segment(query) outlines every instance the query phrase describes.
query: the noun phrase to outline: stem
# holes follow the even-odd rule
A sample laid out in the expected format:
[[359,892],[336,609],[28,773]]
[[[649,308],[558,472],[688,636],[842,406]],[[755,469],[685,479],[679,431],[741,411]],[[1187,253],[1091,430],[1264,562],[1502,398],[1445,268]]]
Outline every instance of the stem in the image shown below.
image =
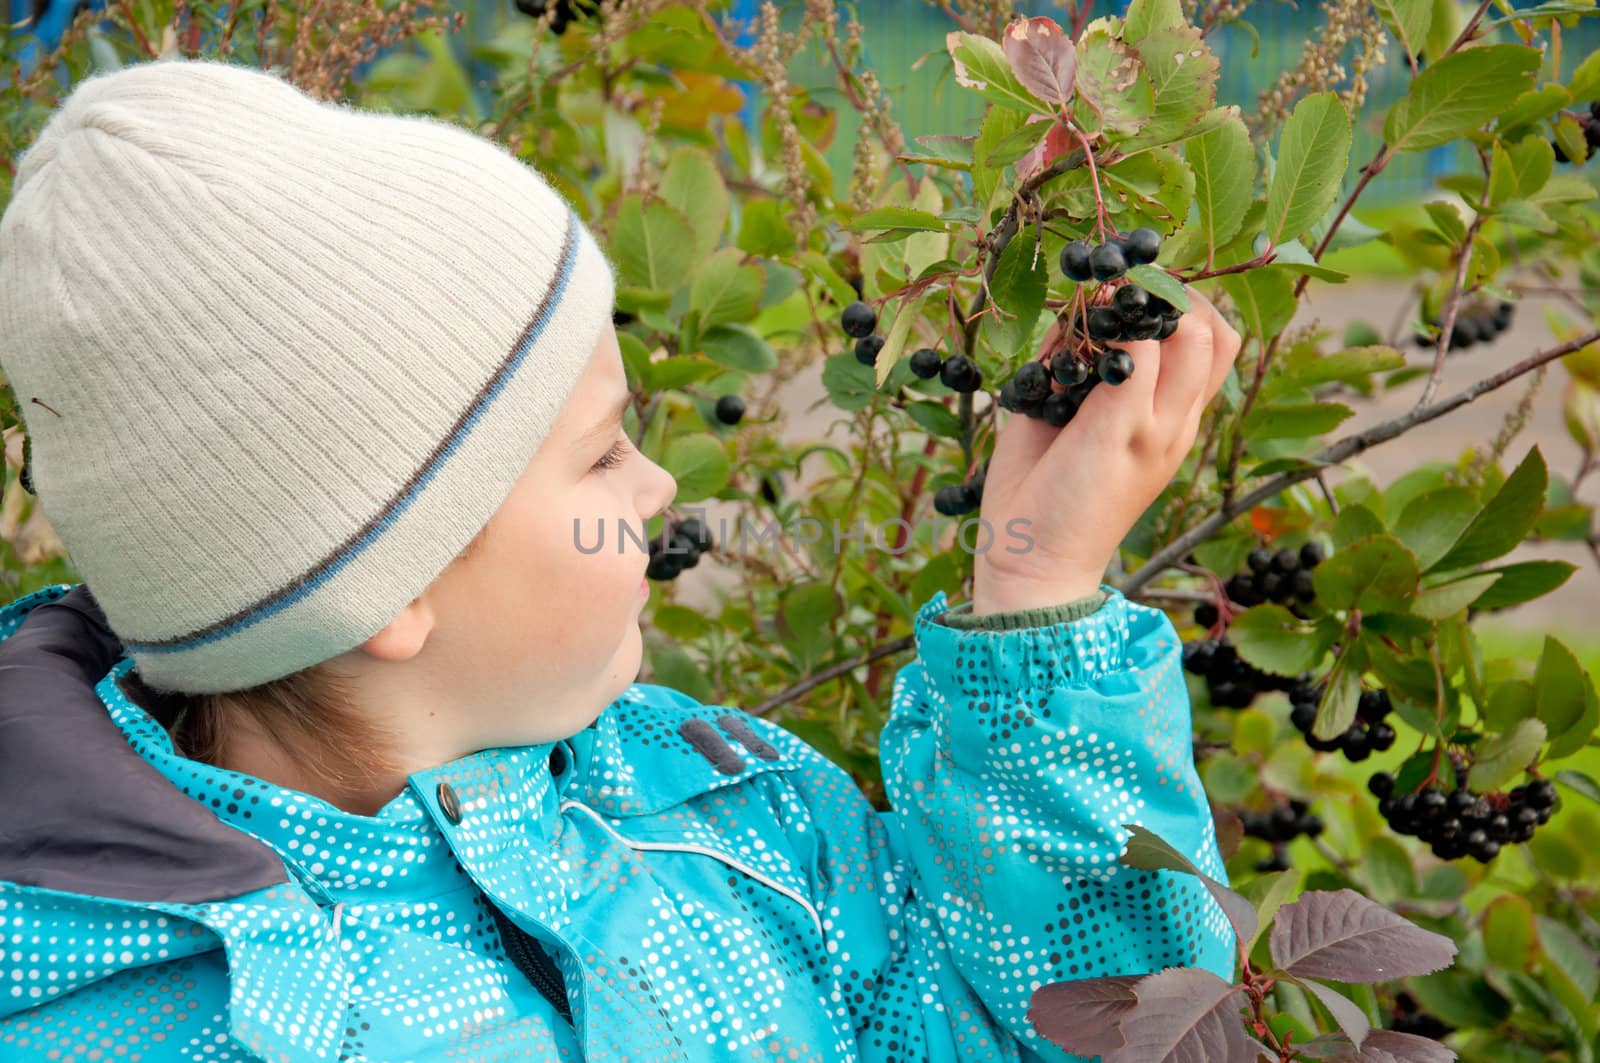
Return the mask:
[[914,647],[915,634],[877,645],[871,650],[853,659],[830,666],[812,675],[748,710],[752,715],[762,716],[781,705],[793,700],[828,681],[861,666]]
[[1451,291],[1437,341],[1433,367],[1416,405],[1426,405],[1436,392],[1443,373],[1444,364],[1463,292],[1466,275],[1471,259],[1473,242],[1483,223],[1484,217],[1483,213],[1476,213],[1466,232]]
[[1224,506],[1160,550],[1130,576],[1119,590],[1126,595],[1137,591],[1238,515],[1289,487],[1317,475],[1321,466],[1341,462],[1372,447],[1396,437],[1416,426],[1438,418],[1543,365],[1600,339],[1600,329],[1595,329],[1557,346],[1539,352],[1448,397],[1426,407],[1418,406],[1404,414],[1333,443],[1310,459],[1311,467],[1284,472]]
[[[1108,228],[1106,220],[1107,216],[1100,190],[1097,169],[1092,151],[1083,132],[1072,121],[1063,121],[1066,127],[1078,141],[1082,148],[1091,177],[1091,186],[1094,192],[1097,214],[1096,225],[1102,241],[1107,238]],[[1114,229],[1110,229],[1111,236],[1117,235]]]

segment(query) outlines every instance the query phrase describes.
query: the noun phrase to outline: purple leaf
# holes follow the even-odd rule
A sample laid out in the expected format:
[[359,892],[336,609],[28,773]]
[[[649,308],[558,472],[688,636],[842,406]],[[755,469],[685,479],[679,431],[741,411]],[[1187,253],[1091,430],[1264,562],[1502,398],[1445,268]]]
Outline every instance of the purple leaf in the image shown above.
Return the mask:
[[1307,979],[1296,979],[1296,983],[1316,997],[1328,1010],[1353,1045],[1359,1048],[1363,1043],[1371,1028],[1370,1022],[1361,1008],[1333,989],[1318,982]]
[[1202,872],[1161,836],[1137,824],[1122,824],[1130,833],[1130,838],[1120,860],[1124,865],[1143,870],[1167,870],[1189,874],[1199,878],[1218,903],[1240,942],[1249,941],[1254,937],[1257,924],[1257,916],[1253,905],[1241,895]]
[[1306,892],[1296,901],[1279,908],[1270,937],[1270,950],[1274,963],[1291,975],[1360,983],[1374,983],[1428,974],[1450,965],[1457,951],[1455,943],[1445,936],[1426,931],[1351,889]]
[[1226,860],[1231,858],[1241,845],[1243,837],[1243,823],[1241,817],[1233,810],[1212,803],[1210,809],[1212,814],[1219,853]]
[[1042,985],[1032,996],[1027,1017],[1043,1036],[1067,1051],[1084,1056],[1106,1055],[1122,1047],[1124,1042],[1118,1024],[1138,1003],[1134,988],[1147,976],[1111,976]]
[[1202,968],[1169,968],[1140,980],[1135,989],[1138,1005],[1121,1020],[1124,1047],[1102,1057],[1102,1063],[1212,1063],[1255,1059],[1240,1010],[1244,1003],[1242,990]]
[[1072,41],[1053,19],[1043,16],[1014,20],[1005,30],[1002,41],[1003,52],[1018,81],[1031,93],[1045,103],[1064,107],[1073,94],[1077,62],[1076,50]]
[[1380,1029],[1372,1031],[1363,1044],[1360,1055],[1356,1057],[1357,1063],[1451,1063],[1458,1058],[1454,1051],[1434,1040],[1414,1035]]
[[1325,1063],[1357,1063],[1359,1052],[1343,1033],[1336,1031],[1331,1033],[1320,1034],[1308,1041],[1296,1046],[1297,1057],[1302,1059],[1325,1061]]

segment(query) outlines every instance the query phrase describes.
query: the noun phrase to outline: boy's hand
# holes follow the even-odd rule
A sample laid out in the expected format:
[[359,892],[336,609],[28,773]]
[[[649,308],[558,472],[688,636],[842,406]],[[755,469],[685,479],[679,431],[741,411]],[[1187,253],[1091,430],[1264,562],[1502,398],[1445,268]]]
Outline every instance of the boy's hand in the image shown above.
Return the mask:
[[[1193,443],[1204,407],[1219,389],[1241,347],[1241,337],[1200,293],[1188,287],[1192,305],[1168,340],[1123,342],[1136,367],[1124,384],[1095,386],[1074,418],[1060,430],[1039,419],[1013,414],[999,433],[982,492],[981,516],[993,533],[990,548],[976,556],[972,615],[1055,605],[1094,594],[1122,538],[1175,474]],[[1008,522],[1020,518],[1026,522],[1010,528]]]

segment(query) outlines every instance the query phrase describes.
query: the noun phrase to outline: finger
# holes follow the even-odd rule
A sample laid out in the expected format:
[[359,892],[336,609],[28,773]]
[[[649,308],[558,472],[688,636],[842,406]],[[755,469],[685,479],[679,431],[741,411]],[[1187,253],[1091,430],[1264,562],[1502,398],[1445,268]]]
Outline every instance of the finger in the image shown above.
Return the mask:
[[[1117,342],[1115,346],[1126,350],[1133,360],[1134,371],[1128,379],[1117,385],[1101,383],[1091,390],[1079,412],[1061,435],[1068,438],[1061,448],[1069,452],[1082,446],[1084,441],[1076,436],[1090,430],[1103,438],[1122,443],[1146,431],[1152,416],[1152,402],[1163,359],[1161,344],[1153,340]],[[1078,434],[1070,430],[1082,425]]]
[[1154,416],[1159,424],[1175,432],[1187,418],[1197,401],[1204,401],[1206,388],[1213,374],[1215,336],[1213,315],[1207,309],[1197,307],[1181,317],[1176,331],[1162,343],[1161,375],[1156,384],[1154,399]]
[[1193,288],[1185,286],[1192,303],[1196,303],[1210,315],[1214,329],[1211,373],[1202,402],[1208,402],[1220,389],[1235,361],[1242,346],[1241,336],[1209,299]]
[[1008,411],[1004,413],[1005,419],[996,436],[995,445],[984,485],[984,497],[1008,498],[1048,450],[1060,431],[1043,420]]

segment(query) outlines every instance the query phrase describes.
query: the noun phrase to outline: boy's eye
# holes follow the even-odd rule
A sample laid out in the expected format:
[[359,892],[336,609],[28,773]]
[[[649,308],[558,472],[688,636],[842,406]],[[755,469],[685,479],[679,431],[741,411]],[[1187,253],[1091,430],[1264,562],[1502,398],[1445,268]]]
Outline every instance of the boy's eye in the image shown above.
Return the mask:
[[593,470],[599,470],[615,468],[621,465],[625,460],[627,453],[631,446],[631,442],[625,437],[616,441],[612,446],[593,466]]

